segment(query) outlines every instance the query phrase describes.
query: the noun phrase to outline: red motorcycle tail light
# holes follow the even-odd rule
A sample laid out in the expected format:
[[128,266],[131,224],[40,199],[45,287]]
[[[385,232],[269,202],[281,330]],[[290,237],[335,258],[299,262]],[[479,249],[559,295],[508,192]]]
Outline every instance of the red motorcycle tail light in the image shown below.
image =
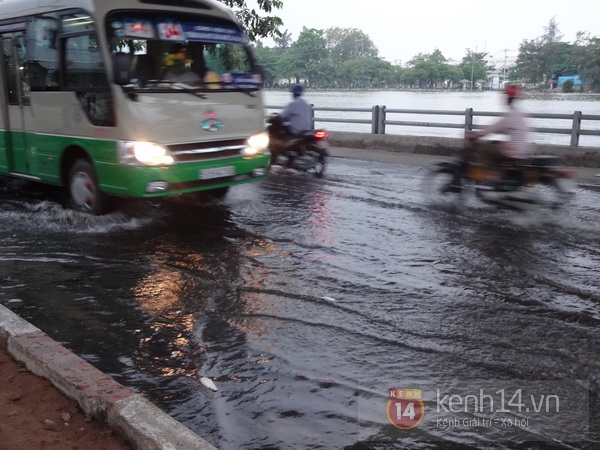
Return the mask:
[[324,139],[328,137],[328,132],[324,130],[317,130],[315,133],[315,137],[319,139]]

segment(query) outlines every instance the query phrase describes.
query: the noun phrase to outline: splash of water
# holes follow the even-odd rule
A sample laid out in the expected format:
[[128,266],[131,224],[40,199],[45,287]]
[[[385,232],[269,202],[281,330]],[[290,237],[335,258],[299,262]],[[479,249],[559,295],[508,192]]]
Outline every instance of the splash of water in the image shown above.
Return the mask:
[[117,212],[101,216],[87,214],[64,208],[60,204],[48,201],[31,203],[20,203],[9,210],[0,211],[0,221],[10,226],[17,225],[21,228],[33,229],[43,231],[100,234],[123,230],[135,230],[146,226],[154,220],[150,217],[140,218],[133,217],[121,212]]

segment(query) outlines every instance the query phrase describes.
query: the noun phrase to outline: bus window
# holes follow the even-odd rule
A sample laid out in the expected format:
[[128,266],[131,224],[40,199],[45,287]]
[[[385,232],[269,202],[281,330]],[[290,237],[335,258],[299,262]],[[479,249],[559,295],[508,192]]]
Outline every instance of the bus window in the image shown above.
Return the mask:
[[63,39],[64,58],[65,62],[63,80],[63,87],[77,92],[77,96],[91,123],[98,126],[115,126],[115,120],[113,100],[111,95],[105,68],[92,21],[88,15],[67,15],[62,19],[63,27],[63,33],[67,33]]
[[168,81],[184,83],[197,90],[232,90],[259,91],[262,80],[247,45],[247,41],[241,29],[232,23],[208,18],[183,16],[172,13],[115,12],[107,17],[107,32],[112,53],[124,52],[136,55],[145,54],[146,58],[133,58],[133,72],[130,88],[149,86],[153,89],[169,89]]
[[12,38],[2,38],[2,45],[3,57],[5,65],[7,88],[7,98],[9,104],[18,104],[19,100],[18,96],[16,74],[16,65],[12,43]]
[[28,75],[28,67],[26,63],[27,55],[24,36],[20,35],[11,37],[7,35],[2,39],[2,52],[4,56],[4,61],[7,80],[7,96],[9,104],[29,104],[29,95],[30,89]]
[[107,87],[108,85],[104,66],[95,35],[91,34],[81,36],[69,37],[65,39],[65,59],[66,63],[65,72],[65,87],[75,89],[83,89],[91,87]]
[[79,33],[94,32],[95,28],[93,19],[87,14],[71,14],[63,17],[62,22],[62,32],[66,34],[67,33]]
[[27,49],[25,43],[25,36],[16,36],[13,41],[15,46],[17,60],[18,80],[20,87],[20,92],[21,102],[24,104],[29,104],[30,100],[30,91],[29,68],[27,61]]
[[99,126],[114,126],[114,115],[113,104],[104,67],[97,43],[96,36],[92,34],[66,38],[64,47],[66,64],[64,78],[64,88],[75,90],[83,108],[92,124]]
[[51,90],[59,90],[59,78],[58,74],[59,62],[59,53],[57,45],[58,20],[51,18],[35,18],[30,21],[28,25],[28,44],[29,66],[30,83],[32,91]]
[[206,44],[204,50],[204,59],[206,63],[207,70],[220,74],[229,73],[249,73],[251,70],[250,63],[246,55],[239,46],[234,46],[230,44]]

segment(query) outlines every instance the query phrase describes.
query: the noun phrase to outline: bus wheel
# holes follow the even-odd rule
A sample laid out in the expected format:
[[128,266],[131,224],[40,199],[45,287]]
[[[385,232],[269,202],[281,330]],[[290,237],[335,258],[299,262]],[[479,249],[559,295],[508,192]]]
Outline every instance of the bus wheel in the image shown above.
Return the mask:
[[68,183],[69,195],[72,208],[78,211],[96,215],[104,214],[107,210],[107,199],[105,194],[100,191],[97,179],[93,165],[87,159],[77,159],[70,170]]

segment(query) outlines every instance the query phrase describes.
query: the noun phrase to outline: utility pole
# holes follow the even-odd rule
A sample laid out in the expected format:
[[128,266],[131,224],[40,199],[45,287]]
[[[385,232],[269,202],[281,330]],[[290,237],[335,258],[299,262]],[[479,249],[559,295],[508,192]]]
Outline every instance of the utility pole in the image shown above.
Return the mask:
[[470,88],[471,92],[473,90],[474,74],[474,55],[471,51],[470,48],[467,48],[468,54],[470,58],[471,62],[471,77]]
[[503,49],[504,53],[504,57],[503,74],[502,87],[503,89],[506,85],[507,69],[507,52],[511,51],[515,51],[510,49],[505,48],[506,49]]
[[473,58],[471,61],[471,90],[473,90],[474,75],[474,71]]

